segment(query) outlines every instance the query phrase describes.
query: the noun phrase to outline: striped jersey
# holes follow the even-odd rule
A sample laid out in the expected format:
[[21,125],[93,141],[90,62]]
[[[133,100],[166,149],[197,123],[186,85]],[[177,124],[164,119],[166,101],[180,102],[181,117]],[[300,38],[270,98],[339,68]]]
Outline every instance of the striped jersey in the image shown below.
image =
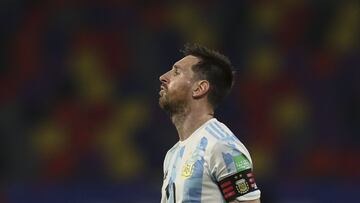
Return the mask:
[[[189,137],[186,140],[177,142],[167,153],[164,162],[164,177],[162,191],[161,203],[197,202],[216,203],[223,202],[232,196],[240,201],[260,199],[260,191],[257,187],[252,174],[253,164],[249,152],[245,147],[229,129],[224,124],[213,118],[206,122],[200,127]],[[249,173],[242,175],[248,177],[240,178],[243,171],[249,171]]]

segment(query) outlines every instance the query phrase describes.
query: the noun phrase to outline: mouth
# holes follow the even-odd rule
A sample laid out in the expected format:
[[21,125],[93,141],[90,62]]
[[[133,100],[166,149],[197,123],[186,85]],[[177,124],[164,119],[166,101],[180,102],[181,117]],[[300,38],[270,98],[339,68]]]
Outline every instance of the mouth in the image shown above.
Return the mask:
[[164,93],[166,89],[162,84],[160,87],[159,95],[162,96]]

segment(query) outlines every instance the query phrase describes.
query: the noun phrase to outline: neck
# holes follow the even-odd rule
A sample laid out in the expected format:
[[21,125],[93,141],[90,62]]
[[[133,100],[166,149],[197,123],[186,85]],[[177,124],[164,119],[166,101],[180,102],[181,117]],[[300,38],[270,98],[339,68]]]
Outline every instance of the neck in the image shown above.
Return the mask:
[[176,128],[178,132],[180,141],[183,141],[189,137],[196,130],[202,125],[206,122],[214,117],[213,110],[203,109],[200,107],[199,109],[195,107],[193,111],[191,108],[185,110],[180,113],[175,114],[171,115],[171,119]]

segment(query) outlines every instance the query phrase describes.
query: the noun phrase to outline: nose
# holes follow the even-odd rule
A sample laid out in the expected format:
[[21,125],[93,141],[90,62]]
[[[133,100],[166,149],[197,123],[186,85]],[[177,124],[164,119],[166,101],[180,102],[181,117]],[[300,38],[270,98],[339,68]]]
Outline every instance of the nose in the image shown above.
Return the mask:
[[168,81],[167,73],[162,74],[159,78],[160,82],[163,83],[167,83]]

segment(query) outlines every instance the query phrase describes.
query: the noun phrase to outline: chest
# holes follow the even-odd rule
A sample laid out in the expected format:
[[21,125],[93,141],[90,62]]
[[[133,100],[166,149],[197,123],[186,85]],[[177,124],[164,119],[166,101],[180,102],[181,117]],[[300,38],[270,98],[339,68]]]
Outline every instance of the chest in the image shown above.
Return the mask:
[[202,138],[195,142],[179,148],[170,156],[165,166],[165,176],[162,189],[162,194],[163,202],[181,202],[185,201],[192,202],[202,202],[202,200],[207,200],[206,202],[212,202],[208,200],[215,199],[215,203],[221,197],[216,184],[211,177],[209,170],[209,151],[210,149],[206,138]]
[[188,145],[180,147],[170,158],[170,160],[167,165],[166,170],[167,175],[166,179],[171,182],[181,182],[185,181],[189,179],[198,178],[203,176],[204,170],[206,167],[206,156],[207,142],[204,137],[197,142],[189,143]]

